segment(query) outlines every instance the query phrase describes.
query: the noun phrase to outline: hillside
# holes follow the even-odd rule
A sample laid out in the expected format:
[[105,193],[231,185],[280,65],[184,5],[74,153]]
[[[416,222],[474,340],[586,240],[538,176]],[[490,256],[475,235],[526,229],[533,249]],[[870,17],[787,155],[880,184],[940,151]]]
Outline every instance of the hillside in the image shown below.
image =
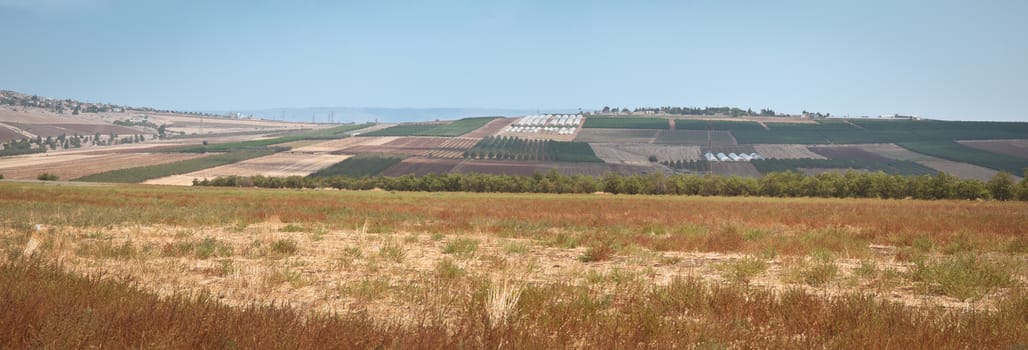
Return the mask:
[[[932,175],[942,172],[964,179],[989,180],[1002,170],[1012,174],[1016,182],[1028,166],[1028,122],[965,122],[906,119],[847,119],[825,118],[820,113],[790,116],[772,114],[732,116],[745,111],[737,108],[718,108],[686,111],[710,115],[652,114],[543,114],[514,117],[476,117],[445,121],[392,124],[342,125],[320,134],[308,131],[330,125],[246,119],[43,98],[5,91],[0,94],[0,156],[39,155],[46,151],[46,157],[26,159],[0,159],[0,174],[7,173],[9,178],[33,178],[41,172],[58,172],[74,178],[110,171],[168,174],[168,179],[118,175],[161,184],[192,184],[192,180],[231,175],[309,175],[331,168],[334,174],[386,175],[467,174],[529,175],[553,170],[565,175],[706,174],[729,176],[760,177],[772,172],[796,171],[809,175],[848,172],[882,172],[899,175]],[[284,154],[249,153],[208,162],[189,156],[199,151],[226,152],[269,148]],[[147,167],[177,160],[210,165],[211,169],[190,165],[190,172],[152,171]],[[145,159],[133,171],[130,159]],[[95,171],[82,171],[80,164],[90,164]],[[86,150],[89,160],[79,160]]]

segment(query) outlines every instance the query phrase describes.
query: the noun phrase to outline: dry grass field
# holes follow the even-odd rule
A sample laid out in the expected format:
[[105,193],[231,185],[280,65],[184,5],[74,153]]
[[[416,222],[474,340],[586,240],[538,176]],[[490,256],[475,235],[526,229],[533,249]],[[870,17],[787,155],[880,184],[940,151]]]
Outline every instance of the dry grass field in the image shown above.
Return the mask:
[[[80,187],[0,182],[0,278],[9,288],[0,294],[5,310],[0,319],[0,345],[20,348],[60,344],[184,348],[218,344],[246,347],[360,347],[669,348],[673,347],[1004,348],[1028,343],[1028,266],[1028,207],[1024,203],[929,201],[664,197],[656,196],[469,194],[163,188],[142,186]],[[85,309],[115,327],[95,327],[83,320]],[[195,319],[222,320],[195,329]],[[68,328],[68,316],[81,326]],[[101,276],[83,280],[73,276]]]

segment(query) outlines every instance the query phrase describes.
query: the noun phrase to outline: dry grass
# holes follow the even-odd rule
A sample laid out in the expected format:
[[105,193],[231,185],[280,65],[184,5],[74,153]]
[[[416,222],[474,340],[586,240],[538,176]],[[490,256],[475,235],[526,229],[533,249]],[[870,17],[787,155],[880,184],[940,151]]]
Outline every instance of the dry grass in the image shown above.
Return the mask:
[[86,188],[0,183],[0,294],[0,347],[321,348],[669,348],[673,347],[1002,348],[1028,342],[1024,234],[1026,205],[1020,203],[841,200],[790,200],[657,197],[438,194],[155,188],[150,187]]

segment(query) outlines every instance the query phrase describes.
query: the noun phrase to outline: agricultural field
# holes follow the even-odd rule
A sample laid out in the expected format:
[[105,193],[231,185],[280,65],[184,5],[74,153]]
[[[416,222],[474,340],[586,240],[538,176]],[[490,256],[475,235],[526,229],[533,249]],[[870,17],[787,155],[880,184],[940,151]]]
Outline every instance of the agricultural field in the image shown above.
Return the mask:
[[498,160],[513,160],[573,162],[603,162],[596,155],[588,143],[532,139],[525,139],[517,137],[501,136],[484,138],[464,153],[464,158],[473,159]]
[[656,138],[658,131],[650,129],[624,129],[602,128],[593,128],[591,129],[581,129],[574,139],[576,142],[597,143],[652,143]]
[[400,124],[392,127],[360,134],[359,136],[427,136],[450,137],[462,136],[482,127],[499,117],[475,117],[473,118],[466,118],[449,122]]
[[403,154],[413,156],[422,156],[434,158],[445,158],[458,159],[463,158],[465,152],[477,143],[480,139],[464,137],[394,137],[383,143],[375,142],[365,144],[349,146],[345,149],[336,152],[356,154],[363,153],[376,153]]
[[786,171],[795,169],[814,174],[833,171],[832,169],[839,171],[853,170],[864,171],[882,171],[893,174],[912,175],[934,174],[935,170],[911,161],[893,159],[876,154],[855,146],[851,147],[833,146],[831,147],[809,147],[810,151],[823,157],[818,158],[770,158],[766,160],[753,161],[754,165],[763,173]]
[[[66,348],[85,343],[116,347],[199,347],[217,345],[257,348],[272,344],[295,348],[377,347],[646,348],[731,347],[819,348],[829,345],[847,348],[1010,348],[1028,342],[1028,269],[1023,262],[1028,256],[1028,207],[1022,202],[738,198],[586,195],[393,193],[381,191],[310,191],[134,186],[51,186],[0,181],[0,275],[4,348],[35,348],[44,343]],[[82,322],[82,317],[95,317],[105,322]]]
[[447,159],[433,158],[411,157],[402,160],[402,161],[382,171],[379,175],[388,176],[402,176],[407,175],[422,176],[430,174],[447,174],[463,161],[459,159]]
[[662,130],[658,132],[654,143],[661,144],[688,145],[707,147],[709,137],[709,144],[714,147],[737,145],[738,143],[730,131],[721,131],[681,130]]
[[0,172],[6,179],[36,179],[40,174],[45,173],[56,175],[59,179],[72,180],[91,175],[110,171],[134,167],[156,165],[205,157],[201,154],[122,153],[107,153],[105,154],[73,154],[44,157],[27,157],[11,158],[0,161]]
[[761,145],[753,145],[754,151],[763,157],[769,159],[826,159],[826,157],[820,154],[813,152],[805,145],[775,144],[767,145],[766,143]]
[[1023,174],[1025,168],[1028,168],[1028,159],[1016,157],[998,153],[994,153],[974,148],[968,147],[952,141],[942,141],[938,142],[914,142],[900,143],[897,145],[915,152],[953,161],[971,164],[1002,171],[1006,171],[1012,174]]
[[763,173],[750,162],[708,162],[711,174],[715,175],[724,176],[756,177],[760,177]]
[[860,145],[850,145],[846,147],[856,147],[875,154],[888,158],[897,160],[914,162],[940,172],[944,172],[963,179],[973,179],[983,181],[987,181],[997,174],[997,170],[986,168],[980,166],[948,160],[917,153],[893,144],[862,144]]
[[518,120],[517,118],[497,118],[490,121],[481,127],[470,132],[462,135],[463,137],[472,138],[482,138],[488,136],[494,136],[498,134],[506,127],[512,124]]
[[1028,159],[1028,139],[1022,139],[1020,140],[967,140],[957,141],[962,145],[981,150],[1020,158],[1024,159]]
[[379,146],[393,141],[399,139],[399,137],[351,137],[334,140],[326,141],[302,147],[296,148],[295,151],[300,152],[314,153],[327,152],[334,152],[344,154],[348,153],[353,154],[357,153],[350,150],[356,147],[369,146]]
[[649,165],[654,162],[659,162],[683,160],[698,160],[702,158],[699,146],[669,145],[638,144],[594,143],[589,144],[593,149],[598,157],[608,164],[622,164]]
[[344,160],[313,173],[309,176],[316,177],[341,176],[347,176],[356,177],[377,175],[405,159],[406,155],[384,154],[361,154],[352,157],[348,156]]
[[203,169],[189,173],[147,180],[145,184],[173,185],[188,186],[192,184],[193,179],[210,179],[227,176],[253,176],[257,175],[282,177],[291,176],[306,176],[345,160],[351,156],[347,155],[321,154],[307,154],[287,151],[250,159],[246,159],[234,163]]
[[[76,181],[91,182],[130,183],[137,183],[160,178],[169,178],[170,184],[187,185],[185,178],[175,178],[174,175],[188,174],[253,158],[263,157],[277,152],[283,149],[251,149],[225,153],[215,154],[172,162],[126,168],[97,173],[77,178]],[[187,178],[191,182],[192,178]]]
[[627,118],[621,117],[587,117],[582,127],[587,129],[592,128],[630,129],[648,129],[665,130],[670,128],[668,119],[660,118],[654,118],[632,117]]

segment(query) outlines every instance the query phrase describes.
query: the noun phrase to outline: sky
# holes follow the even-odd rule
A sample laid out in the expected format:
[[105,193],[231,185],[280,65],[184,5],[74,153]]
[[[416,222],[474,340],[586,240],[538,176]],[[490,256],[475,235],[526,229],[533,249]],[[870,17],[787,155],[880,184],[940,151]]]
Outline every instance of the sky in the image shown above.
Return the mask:
[[493,0],[391,1],[0,0],[0,88],[51,97],[182,110],[222,110],[329,106],[419,108],[597,109],[602,107],[729,106],[797,113],[805,110],[844,115],[907,114],[939,119],[1028,121],[1028,1],[975,0],[854,0],[508,1]]

